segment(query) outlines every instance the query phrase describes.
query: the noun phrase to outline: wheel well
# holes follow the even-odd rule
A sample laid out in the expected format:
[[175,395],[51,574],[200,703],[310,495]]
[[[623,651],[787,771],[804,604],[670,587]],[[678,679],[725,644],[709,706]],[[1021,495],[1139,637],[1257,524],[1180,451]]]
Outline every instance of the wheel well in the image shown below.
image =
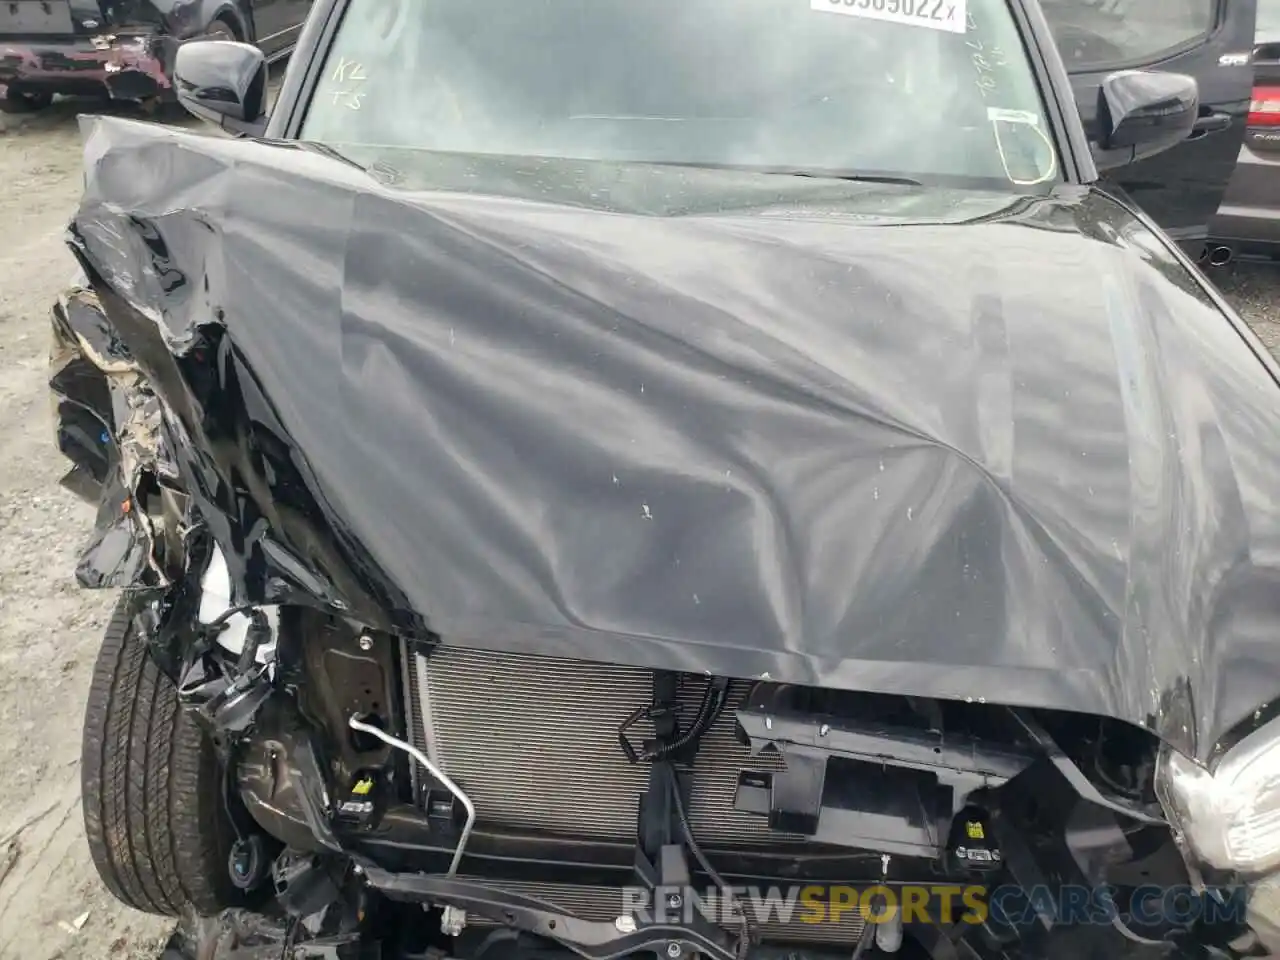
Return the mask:
[[230,9],[223,9],[212,19],[225,24],[232,30],[236,40],[243,42],[247,39],[247,31],[238,14]]

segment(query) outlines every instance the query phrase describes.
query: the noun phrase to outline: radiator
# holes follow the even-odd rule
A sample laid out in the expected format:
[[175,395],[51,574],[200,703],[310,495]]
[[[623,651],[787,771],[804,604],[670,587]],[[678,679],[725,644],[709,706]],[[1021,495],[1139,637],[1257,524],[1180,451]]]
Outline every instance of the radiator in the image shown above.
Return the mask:
[[[417,716],[427,755],[464,788],[476,805],[478,823],[551,832],[579,838],[630,841],[636,836],[638,802],[647,785],[648,764],[630,764],[618,744],[617,727],[636,708],[652,701],[652,675],[648,670],[580,661],[443,647],[428,657],[416,657]],[[771,830],[764,817],[735,810],[732,804],[741,770],[776,771],[782,760],[771,752],[754,757],[735,735],[734,710],[748,694],[749,682],[734,682],[725,711],[703,739],[695,758],[688,814],[698,842],[721,846],[780,845],[803,842],[802,837]],[[695,677],[681,684],[678,703],[683,723],[695,714],[706,683]],[[629,733],[635,745],[652,735],[652,726],[642,720]]]
[[[632,842],[636,835],[639,798],[646,788],[649,764],[628,762],[618,743],[617,728],[636,708],[652,702],[652,673],[644,669],[530,655],[441,647],[430,655],[409,657],[405,681],[413,696],[406,709],[417,745],[468,793],[476,808],[478,825],[531,830],[577,838]],[[782,759],[770,752],[755,757],[735,735],[735,710],[746,697],[751,683],[734,681],[725,710],[702,740],[693,765],[691,793],[687,809],[694,835],[705,849],[767,846],[776,850],[795,846],[813,854],[815,846],[800,836],[772,830],[764,817],[735,810],[734,797],[740,771],[772,772],[781,769]],[[586,919],[613,919],[622,900],[621,891],[561,884],[503,882],[504,889],[530,894]],[[816,925],[776,920],[760,929],[768,940],[856,941],[863,921],[851,914],[839,923]],[[695,713],[706,686],[702,677],[683,677],[677,699],[682,730]],[[630,729],[630,738],[638,747],[653,731],[647,720]]]

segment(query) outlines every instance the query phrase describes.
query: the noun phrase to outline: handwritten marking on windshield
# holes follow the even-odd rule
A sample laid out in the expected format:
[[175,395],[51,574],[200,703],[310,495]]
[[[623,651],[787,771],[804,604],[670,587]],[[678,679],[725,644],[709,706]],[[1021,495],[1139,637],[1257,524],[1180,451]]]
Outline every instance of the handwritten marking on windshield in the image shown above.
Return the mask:
[[[984,100],[999,85],[996,77],[997,72],[1007,66],[1007,60],[999,45],[986,46],[974,36],[966,41],[966,45],[973,51],[971,58],[976,71],[976,84]],[[971,13],[968,18],[969,30],[977,30]]]
[[828,12],[964,34],[966,28],[966,0],[811,0],[811,10]]
[[344,57],[340,57],[332,75],[332,80],[339,82],[355,81],[359,82],[367,79],[363,65],[355,61],[349,61]]
[[[343,84],[362,83],[368,78],[363,64],[340,56],[331,76],[333,82]],[[343,88],[332,92],[332,102],[334,106],[344,106],[352,110],[361,110],[364,91]]]
[[363,92],[343,90],[333,91],[332,97],[332,101],[335,106],[342,105],[347,107],[352,110],[360,110],[362,105]]

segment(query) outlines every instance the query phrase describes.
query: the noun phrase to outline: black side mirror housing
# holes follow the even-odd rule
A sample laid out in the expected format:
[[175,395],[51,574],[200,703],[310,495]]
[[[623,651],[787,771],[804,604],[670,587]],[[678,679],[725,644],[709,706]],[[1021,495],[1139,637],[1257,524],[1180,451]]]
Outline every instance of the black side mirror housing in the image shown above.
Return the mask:
[[1159,153],[1181,143],[1192,134],[1199,112],[1198,83],[1193,76],[1157,71],[1124,70],[1107,75],[1099,88],[1097,114],[1098,131],[1094,152],[1095,164],[1099,170],[1113,169]]
[[178,47],[173,74],[178,99],[185,109],[198,118],[217,125],[237,136],[261,136],[266,128],[266,104],[268,72],[263,52],[253,45],[239,42],[215,40],[191,40]]

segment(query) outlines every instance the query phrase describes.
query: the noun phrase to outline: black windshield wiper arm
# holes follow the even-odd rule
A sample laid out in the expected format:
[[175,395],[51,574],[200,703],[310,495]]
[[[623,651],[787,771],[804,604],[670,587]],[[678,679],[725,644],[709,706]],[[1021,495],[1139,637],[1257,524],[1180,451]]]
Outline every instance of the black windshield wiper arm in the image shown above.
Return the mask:
[[349,157],[330,144],[318,141],[295,141],[294,143],[302,150],[319,154],[367,173],[368,168],[363,164]]
[[657,166],[669,166],[701,169],[738,171],[752,173],[822,179],[830,179],[857,182],[879,183],[906,186],[924,186],[920,181],[907,177],[837,170],[816,169],[710,162],[670,161],[656,160],[652,161],[636,161],[650,163]]
[[922,182],[909,178],[897,176],[869,174],[830,173],[799,170],[768,169],[760,172],[773,173],[802,177],[828,179],[835,179],[854,182],[878,183],[911,186],[923,186]]

